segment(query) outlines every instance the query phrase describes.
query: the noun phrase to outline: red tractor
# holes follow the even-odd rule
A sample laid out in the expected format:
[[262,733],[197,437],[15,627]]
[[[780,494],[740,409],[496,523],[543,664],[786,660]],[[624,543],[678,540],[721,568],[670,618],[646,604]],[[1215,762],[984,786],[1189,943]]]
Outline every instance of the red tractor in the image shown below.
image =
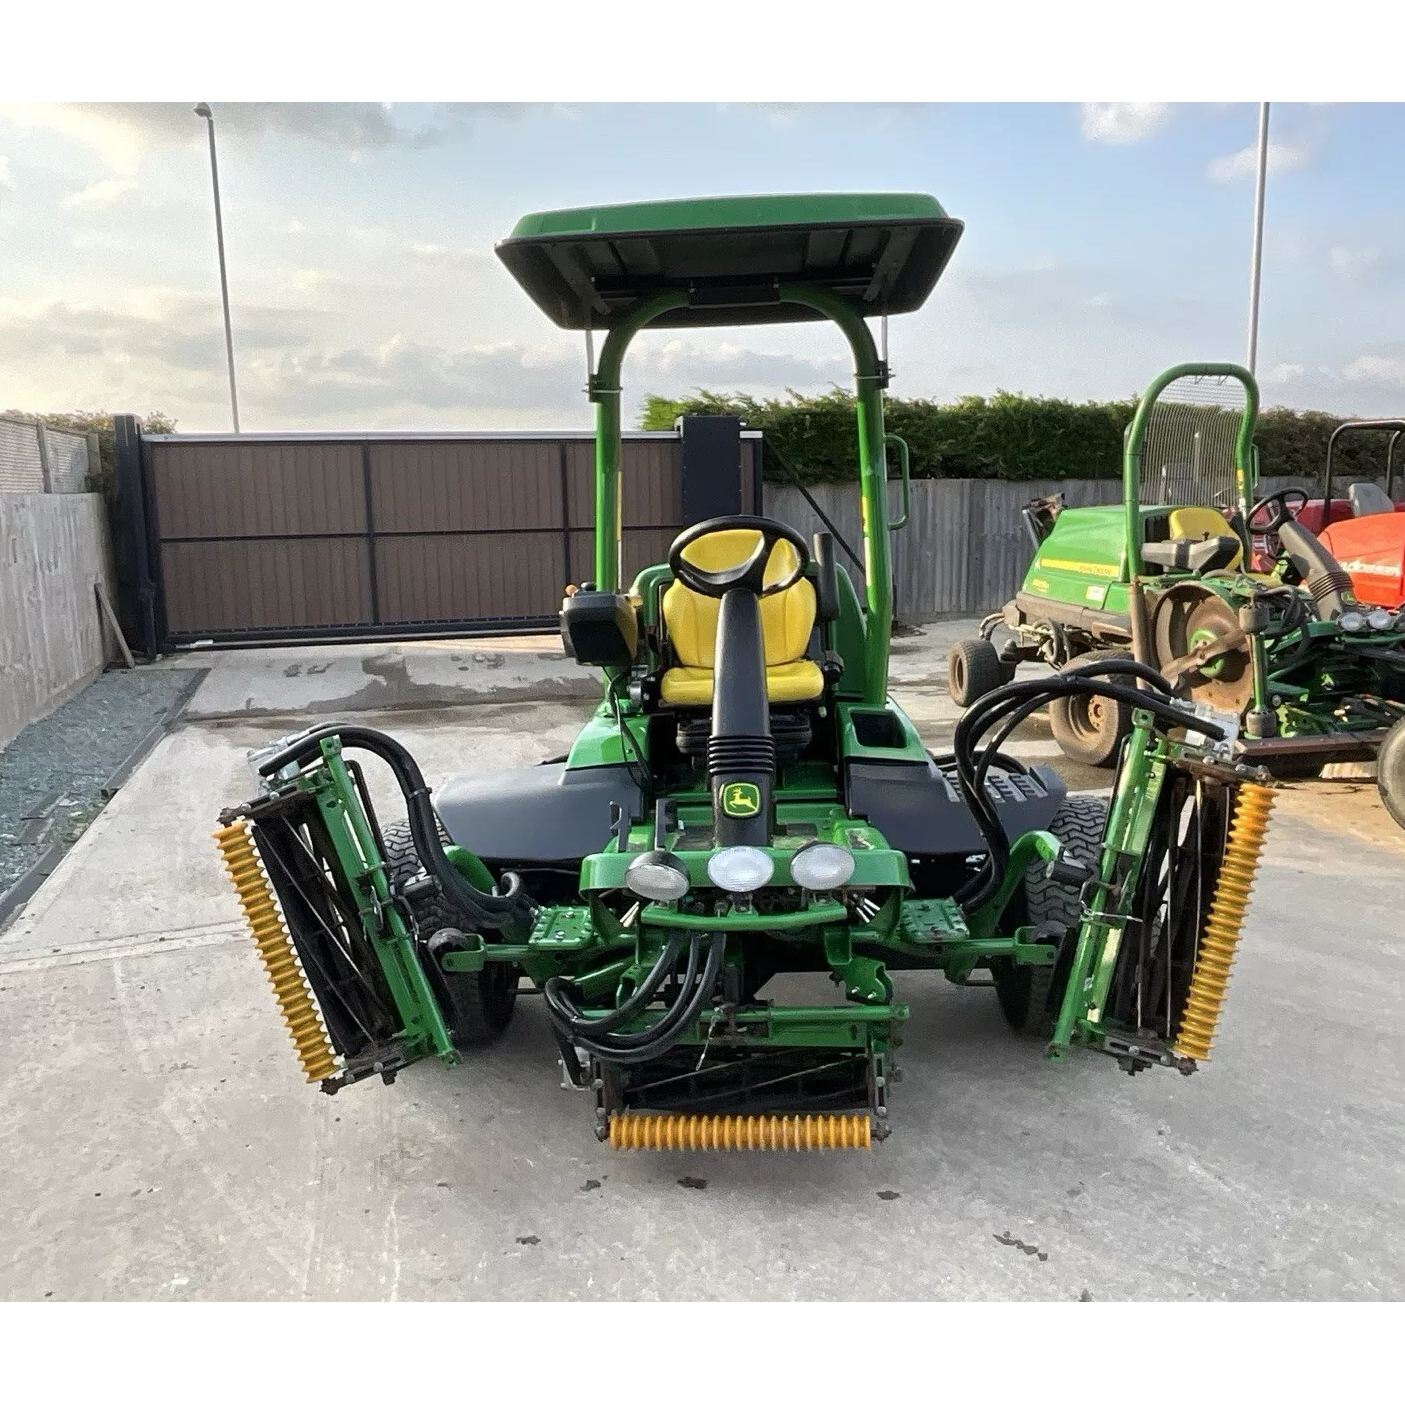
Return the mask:
[[[1405,419],[1351,420],[1339,425],[1330,436],[1321,498],[1310,498],[1304,489],[1287,488],[1259,502],[1249,526],[1254,536],[1254,570],[1269,572],[1277,555],[1276,529],[1290,519],[1317,535],[1351,579],[1354,595],[1364,604],[1395,609],[1405,604],[1405,505],[1393,502],[1392,491],[1397,447],[1405,441]],[[1387,450],[1384,488],[1365,480],[1348,485],[1345,498],[1333,497],[1335,457],[1342,436],[1366,430],[1392,431]]]

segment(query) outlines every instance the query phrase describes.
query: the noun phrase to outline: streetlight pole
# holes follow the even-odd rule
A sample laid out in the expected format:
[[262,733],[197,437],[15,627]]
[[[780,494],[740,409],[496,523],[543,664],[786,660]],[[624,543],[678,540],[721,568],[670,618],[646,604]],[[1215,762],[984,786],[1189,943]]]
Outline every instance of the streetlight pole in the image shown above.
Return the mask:
[[219,269],[228,370],[231,411],[234,431],[237,435],[240,431],[230,309],[228,289],[218,174],[215,130],[212,110],[208,104],[202,102],[193,109],[207,124]]
[[1257,164],[1254,216],[1254,231],[1251,261],[1251,281],[1246,365],[1251,373],[1256,372],[1259,320],[1261,268],[1268,152],[1269,102],[1262,102],[1259,113]]

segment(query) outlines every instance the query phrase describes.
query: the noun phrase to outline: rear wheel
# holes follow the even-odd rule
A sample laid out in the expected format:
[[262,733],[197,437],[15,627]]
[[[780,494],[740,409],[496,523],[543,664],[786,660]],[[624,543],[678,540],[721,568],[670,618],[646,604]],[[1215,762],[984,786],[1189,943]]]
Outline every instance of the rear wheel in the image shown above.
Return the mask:
[[[481,972],[446,972],[426,953],[422,956],[424,967],[457,1047],[466,1048],[491,1043],[506,1030],[514,1014],[519,974],[518,966],[499,962],[487,963]],[[410,902],[422,943],[427,944],[434,935],[445,928],[473,932],[474,918],[437,890]],[[408,881],[421,872],[422,865],[405,821],[387,825],[383,831],[389,875],[393,883]]]
[[1394,724],[1381,747],[1377,759],[1377,776],[1378,790],[1385,808],[1399,826],[1405,827],[1405,719]]
[[991,643],[982,639],[961,640],[953,647],[948,657],[948,688],[950,695],[959,706],[967,707],[1008,680],[997,650]]
[[[1050,726],[1053,737],[1066,757],[1086,765],[1104,767],[1114,766],[1132,723],[1132,705],[1117,699],[1100,696],[1059,697],[1050,703]],[[1131,659],[1131,654],[1126,650],[1106,649],[1087,652],[1070,660],[1061,672],[1101,662]]]
[[[1027,920],[1031,925],[1054,924],[1067,931],[1053,965],[1021,965],[1005,960],[990,964],[1001,1011],[1011,1028],[1022,1035],[1046,1040],[1052,1032],[1067,986],[1082,909],[1080,891],[1046,878],[1042,859],[1031,865],[1025,874],[1024,891]],[[1068,796],[1048,828],[1062,843],[1064,856],[1079,861],[1096,872],[1108,814],[1108,802],[1097,796],[1076,794]]]

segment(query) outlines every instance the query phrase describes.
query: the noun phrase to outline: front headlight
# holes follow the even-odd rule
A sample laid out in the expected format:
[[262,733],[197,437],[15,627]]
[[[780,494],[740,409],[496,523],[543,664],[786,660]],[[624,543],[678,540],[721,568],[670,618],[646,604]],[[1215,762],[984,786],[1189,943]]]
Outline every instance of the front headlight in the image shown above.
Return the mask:
[[816,842],[804,847],[792,857],[790,868],[792,879],[801,886],[811,891],[827,891],[840,887],[849,882],[855,870],[855,857],[849,849],[832,843]]
[[1361,632],[1367,628],[1367,617],[1357,611],[1348,610],[1341,613],[1337,622],[1343,631],[1354,633]]
[[1391,628],[1394,622],[1394,618],[1390,611],[1379,607],[1369,612],[1367,616],[1367,621],[1371,629],[1377,631],[1385,631]]
[[708,860],[707,871],[710,879],[717,886],[727,891],[737,893],[749,893],[765,885],[774,874],[774,862],[764,851],[748,846],[734,846],[719,850]]
[[653,902],[670,902],[680,899],[689,889],[689,877],[685,865],[674,854],[662,849],[653,849],[642,854],[632,861],[626,872],[625,883],[631,892]]

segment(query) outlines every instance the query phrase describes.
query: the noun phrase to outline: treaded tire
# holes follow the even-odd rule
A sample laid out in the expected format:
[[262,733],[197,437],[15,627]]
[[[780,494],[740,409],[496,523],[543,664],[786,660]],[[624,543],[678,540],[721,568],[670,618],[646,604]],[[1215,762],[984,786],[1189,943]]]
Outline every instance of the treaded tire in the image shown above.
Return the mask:
[[1398,825],[1405,829],[1405,719],[1395,723],[1387,734],[1377,756],[1377,784],[1383,805]]
[[968,639],[957,642],[948,655],[947,673],[948,691],[953,700],[961,707],[967,707],[1007,681],[1005,669],[994,646],[984,639]]
[[[480,973],[444,972],[422,947],[435,933],[446,927],[468,932],[474,931],[474,919],[437,890],[410,903],[421,937],[423,965],[458,1048],[464,1049],[489,1044],[502,1035],[510,1024],[515,1008],[520,968],[506,963],[488,963]],[[413,844],[408,823],[403,821],[387,825],[383,832],[389,874],[393,882],[403,882],[419,874],[423,867]],[[448,841],[441,828],[441,839]]]
[[[1068,981],[1074,950],[1072,935],[1061,946],[1058,959],[1051,965],[1019,965],[1009,961],[992,962],[991,968],[1000,1009],[1010,1027],[1020,1035],[1047,1040],[1052,1032]],[[1066,799],[1048,828],[1063,843],[1065,854],[1096,871],[1108,815],[1108,801],[1098,796],[1072,793]],[[1081,917],[1080,891],[1046,878],[1043,860],[1030,864],[1023,883],[1027,920],[1032,926],[1051,922],[1075,931]]]
[[[1065,756],[1082,764],[1097,767],[1115,766],[1132,724],[1132,708],[1130,704],[1111,698],[1064,697],[1053,700],[1049,707],[1050,726],[1053,737]],[[1104,661],[1131,659],[1131,653],[1122,649],[1093,650],[1074,657],[1061,668],[1061,672]]]

